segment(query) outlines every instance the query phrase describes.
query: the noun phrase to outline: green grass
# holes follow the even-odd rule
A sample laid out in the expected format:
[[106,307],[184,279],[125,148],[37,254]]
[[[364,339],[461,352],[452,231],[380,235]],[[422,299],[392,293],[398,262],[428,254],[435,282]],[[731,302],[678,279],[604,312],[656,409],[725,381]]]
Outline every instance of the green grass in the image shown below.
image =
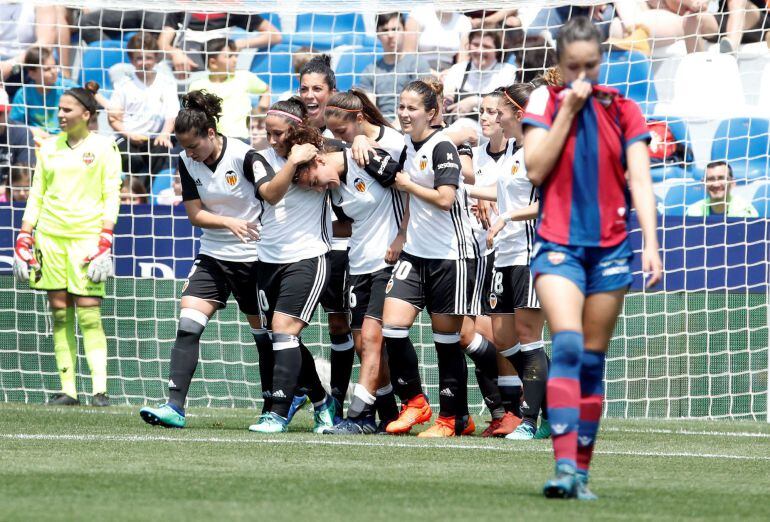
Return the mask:
[[184,431],[147,426],[138,417],[137,408],[115,407],[103,410],[81,407],[71,409],[19,404],[0,404],[0,520],[264,520],[387,520],[395,522],[441,520],[515,520],[533,516],[565,520],[650,520],[719,519],[770,520],[770,426],[759,422],[633,421],[608,420],[604,422],[592,476],[592,489],[601,497],[598,503],[545,500],[539,490],[553,468],[549,440],[523,444],[475,437],[437,441],[375,436],[342,439],[309,434],[310,415],[300,413],[288,434],[261,437],[245,430],[254,418],[254,411],[195,408]]

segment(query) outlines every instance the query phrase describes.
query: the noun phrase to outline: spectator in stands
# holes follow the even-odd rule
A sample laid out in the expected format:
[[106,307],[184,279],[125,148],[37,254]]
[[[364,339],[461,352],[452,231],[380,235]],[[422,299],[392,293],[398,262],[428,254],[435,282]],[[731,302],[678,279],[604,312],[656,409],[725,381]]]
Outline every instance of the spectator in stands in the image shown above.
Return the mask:
[[467,16],[454,12],[436,11],[432,5],[425,5],[413,9],[410,13],[405,25],[405,31],[404,52],[411,53],[418,52],[424,54],[423,58],[427,60],[430,66],[437,71],[445,70],[455,62],[467,61],[468,36],[472,28],[471,20]]
[[547,70],[555,66],[557,62],[554,48],[541,36],[530,36],[523,40],[513,53],[516,58],[516,63],[518,68],[517,81],[525,83],[532,81]]
[[251,147],[258,151],[262,150],[268,147],[269,143],[267,138],[265,122],[266,112],[264,111],[259,106],[252,109],[249,122],[250,138]]
[[705,177],[706,190],[708,194],[706,198],[688,207],[686,216],[700,217],[712,215],[726,215],[727,217],[746,218],[758,217],[758,213],[751,203],[744,200],[738,196],[731,193],[735,185],[731,166],[725,161],[720,160],[709,163],[706,168]]
[[170,55],[174,70],[184,78],[191,70],[202,70],[205,65],[203,53],[207,41],[217,38],[228,37],[226,30],[233,27],[239,27],[249,32],[258,32],[258,35],[250,35],[236,41],[236,49],[255,48],[259,49],[276,45],[281,42],[281,36],[277,28],[267,20],[256,14],[205,13],[197,12],[178,12],[167,15],[159,41],[160,49]]
[[28,200],[32,177],[31,174],[31,167],[27,164],[16,164],[11,167],[11,172],[9,178],[9,184],[6,185],[4,193],[1,197],[0,202],[10,203],[15,202],[25,202]]
[[[69,42],[69,30],[65,20],[65,8],[60,6],[36,6],[32,3],[18,2],[11,3],[5,2],[0,5],[0,78],[7,93],[12,100],[22,82],[21,67],[25,60],[25,56],[28,50],[33,47],[53,48],[59,41]],[[69,52],[67,46],[63,50],[65,54]]]
[[84,8],[79,12],[78,24],[81,42],[89,43],[102,40],[122,40],[125,34],[131,32],[150,32],[157,35],[161,32],[165,17],[163,13],[140,10],[121,10]]
[[404,18],[400,13],[392,12],[378,15],[376,19],[377,36],[383,48],[383,54],[377,61],[367,66],[359,76],[358,88],[370,94],[373,100],[382,114],[391,120],[395,120],[398,97],[406,85],[420,77],[429,75],[431,71],[429,63],[420,54],[403,52],[404,40]]
[[155,197],[155,204],[162,205],[169,205],[178,206],[182,201],[182,189],[179,171],[177,171],[174,175],[171,186],[167,188],[160,190]]
[[34,166],[36,157],[33,151],[35,144],[30,128],[22,124],[8,124],[7,117],[11,108],[7,93],[0,88],[0,183],[6,182],[9,177],[11,165],[22,164]]
[[146,188],[150,189],[149,173],[156,174],[168,168],[174,119],[179,110],[179,104],[174,79],[170,75],[158,73],[155,69],[158,59],[158,49],[156,37],[149,33],[137,33],[127,43],[127,52],[134,68],[133,75],[122,79],[115,87],[108,112],[110,125],[121,136],[117,141],[121,155],[123,172],[135,175],[142,175]]
[[259,105],[265,113],[270,104],[270,98],[268,86],[258,77],[249,71],[235,71],[238,57],[238,51],[235,42],[221,38],[206,42],[207,69],[209,73],[207,77],[191,82],[189,91],[202,90],[215,94],[222,99],[222,112],[218,122],[218,132],[226,136],[240,139],[246,143],[250,142],[249,120],[252,108],[252,100],[251,95],[261,95]]
[[444,93],[450,104],[447,108],[446,114],[460,117],[467,116],[477,117],[478,106],[481,100],[479,93],[491,92],[500,87],[510,85],[514,81],[516,70],[514,65],[506,63],[501,63],[502,51],[502,35],[500,30],[476,29],[469,34],[469,61],[456,63],[448,70],[444,78]]
[[312,58],[319,53],[314,53],[310,47],[303,46],[298,49],[292,53],[291,61],[292,59],[292,69],[295,74],[299,75],[301,71],[304,67]]
[[614,2],[590,6],[582,6],[570,5],[546,8],[542,8],[530,24],[527,31],[528,35],[535,36],[540,35],[544,32],[549,33],[554,41],[561,27],[567,20],[580,16],[585,16],[591,19],[594,25],[599,29],[602,39],[606,40],[610,33],[610,24],[615,15],[614,10],[614,5],[618,2]]
[[120,191],[121,201],[121,205],[148,204],[148,197],[147,190],[142,180],[134,176],[129,175],[124,178]]
[[727,53],[735,53],[741,44],[761,41],[770,26],[766,11],[766,0],[720,0],[718,11],[712,13],[707,10],[709,2],[704,0],[691,2],[693,15],[688,21],[689,30],[701,36],[708,42],[719,41],[720,52]]
[[486,28],[512,28],[521,26],[521,22],[518,16],[518,9],[511,9],[509,10],[499,10],[495,11],[487,10],[479,10],[463,13],[471,19],[471,25],[473,29]]
[[14,95],[9,120],[15,122],[21,123],[31,127],[36,138],[41,139],[60,132],[58,119],[59,101],[63,93],[68,89],[76,86],[74,82],[62,77],[54,55],[50,48],[35,46],[27,51],[24,61],[24,69],[31,83],[26,83]]

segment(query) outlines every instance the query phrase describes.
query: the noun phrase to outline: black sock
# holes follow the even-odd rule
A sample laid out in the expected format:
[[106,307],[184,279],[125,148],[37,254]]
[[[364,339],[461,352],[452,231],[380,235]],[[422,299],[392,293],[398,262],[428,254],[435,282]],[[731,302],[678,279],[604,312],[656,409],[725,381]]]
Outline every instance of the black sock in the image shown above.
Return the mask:
[[360,384],[356,384],[354,390],[348,411],[348,419],[357,419],[369,416],[373,416],[375,411],[376,396],[372,395]]
[[537,426],[537,418],[540,412],[542,403],[545,397],[548,374],[548,365],[542,341],[522,346],[522,371],[523,393],[524,399],[522,403],[522,420],[534,426]]
[[387,423],[397,418],[399,414],[399,411],[395,396],[393,385],[389,384],[376,390],[376,396],[375,407],[380,421]]
[[500,352],[500,354],[508,360],[513,366],[517,374],[520,376],[522,375],[522,364],[521,343]]
[[179,321],[176,339],[170,355],[169,388],[169,403],[184,411],[189,387],[197,366],[199,357],[200,338],[204,330],[207,319],[204,314],[195,310],[183,309]]
[[273,370],[274,362],[272,342],[269,332],[265,329],[252,329],[252,333],[255,340],[259,357],[259,369],[263,401],[262,414],[271,411],[272,403],[271,397],[273,380]]
[[405,402],[423,393],[417,355],[409,336],[409,328],[394,327],[385,325],[382,330],[388,355],[388,361],[392,383],[401,400]]
[[[437,355],[439,383],[439,397],[440,407],[439,416],[453,418],[467,414],[467,367],[465,363],[465,358],[459,344],[459,333],[449,333],[433,332]],[[463,408],[463,398],[465,403]]]
[[308,396],[311,401],[315,405],[325,400],[327,395],[318,375],[312,353],[309,350],[300,339],[300,348],[302,361],[299,382],[302,392]]
[[331,343],[331,351],[330,358],[331,372],[330,383],[331,395],[337,400],[340,405],[343,405],[350,381],[354,359],[355,352],[351,333],[339,335],[330,335]]
[[503,416],[505,410],[503,409],[501,396],[497,384],[498,367],[497,366],[497,350],[492,343],[478,333],[473,340],[464,350],[465,354],[474,362],[476,379],[486,405],[492,414],[492,418],[499,418]]
[[520,418],[521,416],[521,407],[520,407],[522,392],[522,387],[520,378],[517,376],[498,376],[498,387],[500,391],[502,400],[502,405],[506,412],[510,412]]
[[302,364],[302,356],[299,339],[297,336],[287,334],[273,333],[273,349],[274,363],[272,397],[272,412],[286,419],[296,390]]

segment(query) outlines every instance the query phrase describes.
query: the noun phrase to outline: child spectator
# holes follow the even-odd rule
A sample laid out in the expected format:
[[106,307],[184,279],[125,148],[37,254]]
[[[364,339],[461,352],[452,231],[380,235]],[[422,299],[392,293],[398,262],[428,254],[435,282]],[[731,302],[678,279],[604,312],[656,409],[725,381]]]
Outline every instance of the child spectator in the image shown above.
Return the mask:
[[123,181],[120,192],[121,198],[121,205],[148,204],[148,195],[145,186],[140,178],[133,176],[126,176]]
[[192,82],[189,87],[189,91],[202,90],[215,94],[222,99],[222,112],[218,122],[218,131],[225,136],[240,139],[248,143],[250,139],[249,120],[252,108],[252,100],[250,95],[262,95],[258,105],[265,113],[270,104],[269,87],[251,71],[235,71],[239,52],[233,41],[222,39],[210,40],[206,45],[206,49],[208,76]]
[[9,178],[9,182],[0,198],[0,202],[6,203],[19,202],[25,202],[28,200],[31,183],[31,167],[27,164],[15,164],[10,168],[11,172]]
[[265,121],[266,113],[259,107],[254,107],[251,112],[249,129],[250,127],[250,135],[251,147],[258,151],[265,149],[270,145],[267,139]]
[[121,136],[117,141],[121,155],[123,172],[142,176],[146,188],[150,187],[149,173],[156,174],[168,168],[169,164],[172,131],[175,117],[179,110],[179,103],[176,91],[176,83],[170,75],[158,73],[155,69],[158,59],[158,49],[156,37],[148,33],[138,33],[131,38],[127,45],[127,51],[134,69],[132,74],[120,80],[110,101],[109,120],[111,127]]
[[29,128],[21,124],[8,124],[7,119],[8,113],[11,109],[7,93],[0,87],[0,183],[7,182],[10,174],[10,165],[21,164],[35,166],[36,155],[32,152],[35,146],[33,137]]
[[155,204],[160,205],[169,205],[178,206],[182,201],[182,189],[179,171],[177,171],[174,176],[171,187],[160,190],[155,197]]
[[44,139],[50,135],[59,133],[58,113],[59,101],[63,93],[68,89],[77,86],[73,81],[63,78],[60,74],[60,70],[53,53],[49,47],[32,47],[26,53],[24,63],[24,69],[32,83],[23,85],[16,93],[13,99],[9,120],[31,126],[36,139]]

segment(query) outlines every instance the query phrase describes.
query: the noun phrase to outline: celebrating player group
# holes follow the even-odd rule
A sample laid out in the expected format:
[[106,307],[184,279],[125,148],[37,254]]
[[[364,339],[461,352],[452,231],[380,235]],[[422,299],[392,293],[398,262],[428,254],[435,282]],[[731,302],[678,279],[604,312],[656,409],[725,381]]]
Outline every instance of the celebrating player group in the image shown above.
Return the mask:
[[[552,437],[557,472],[542,490],[548,498],[596,499],[588,487],[588,471],[602,411],[605,354],[632,275],[627,220],[633,203],[643,235],[642,266],[648,287],[661,277],[645,121],[637,105],[612,89],[596,84],[601,59],[600,36],[588,19],[577,17],[563,27],[557,41],[558,66],[530,83],[517,83],[480,95],[479,136],[469,136],[469,126],[444,124],[442,85],[434,80],[413,80],[399,95],[396,131],[363,91],[337,92],[334,73],[324,57],[313,58],[300,72],[300,95],[274,104],[264,120],[270,148],[260,151],[216,131],[222,100],[204,90],[187,93],[175,122],[183,200],[190,222],[203,230],[198,254],[182,291],[177,337],[171,352],[167,403],[139,411],[146,423],[184,428],[186,396],[198,363],[200,339],[209,320],[233,296],[250,325],[257,347],[264,406],[251,432],[285,433],[295,412],[309,401],[314,407],[314,432],[333,435],[404,434],[434,418],[435,407],[426,398],[410,329],[423,309],[429,313],[438,364],[438,416],[418,437],[450,437],[474,434],[476,428],[468,410],[466,355],[474,362],[477,382],[492,419],[483,434],[522,441]],[[101,175],[102,195],[76,233],[46,215],[52,204],[28,206],[16,246],[16,273],[49,292],[53,310],[57,359],[67,399],[77,393],[68,374],[73,302],[89,348],[103,339],[85,329],[98,321],[98,309],[116,215],[114,168]],[[325,390],[301,335],[320,303],[327,312],[332,349],[330,394]],[[84,125],[93,110],[91,94],[77,90],[62,98],[62,111],[71,106],[73,122],[50,153],[55,158],[90,146]],[[61,174],[49,160],[39,162],[30,201],[52,201]],[[356,350],[362,367],[346,413],[342,407]],[[104,146],[91,160],[111,167],[114,162]],[[547,358],[542,337],[545,321],[551,333],[552,358]],[[94,390],[101,381],[100,361],[95,355]],[[71,177],[95,176],[88,163]]]

